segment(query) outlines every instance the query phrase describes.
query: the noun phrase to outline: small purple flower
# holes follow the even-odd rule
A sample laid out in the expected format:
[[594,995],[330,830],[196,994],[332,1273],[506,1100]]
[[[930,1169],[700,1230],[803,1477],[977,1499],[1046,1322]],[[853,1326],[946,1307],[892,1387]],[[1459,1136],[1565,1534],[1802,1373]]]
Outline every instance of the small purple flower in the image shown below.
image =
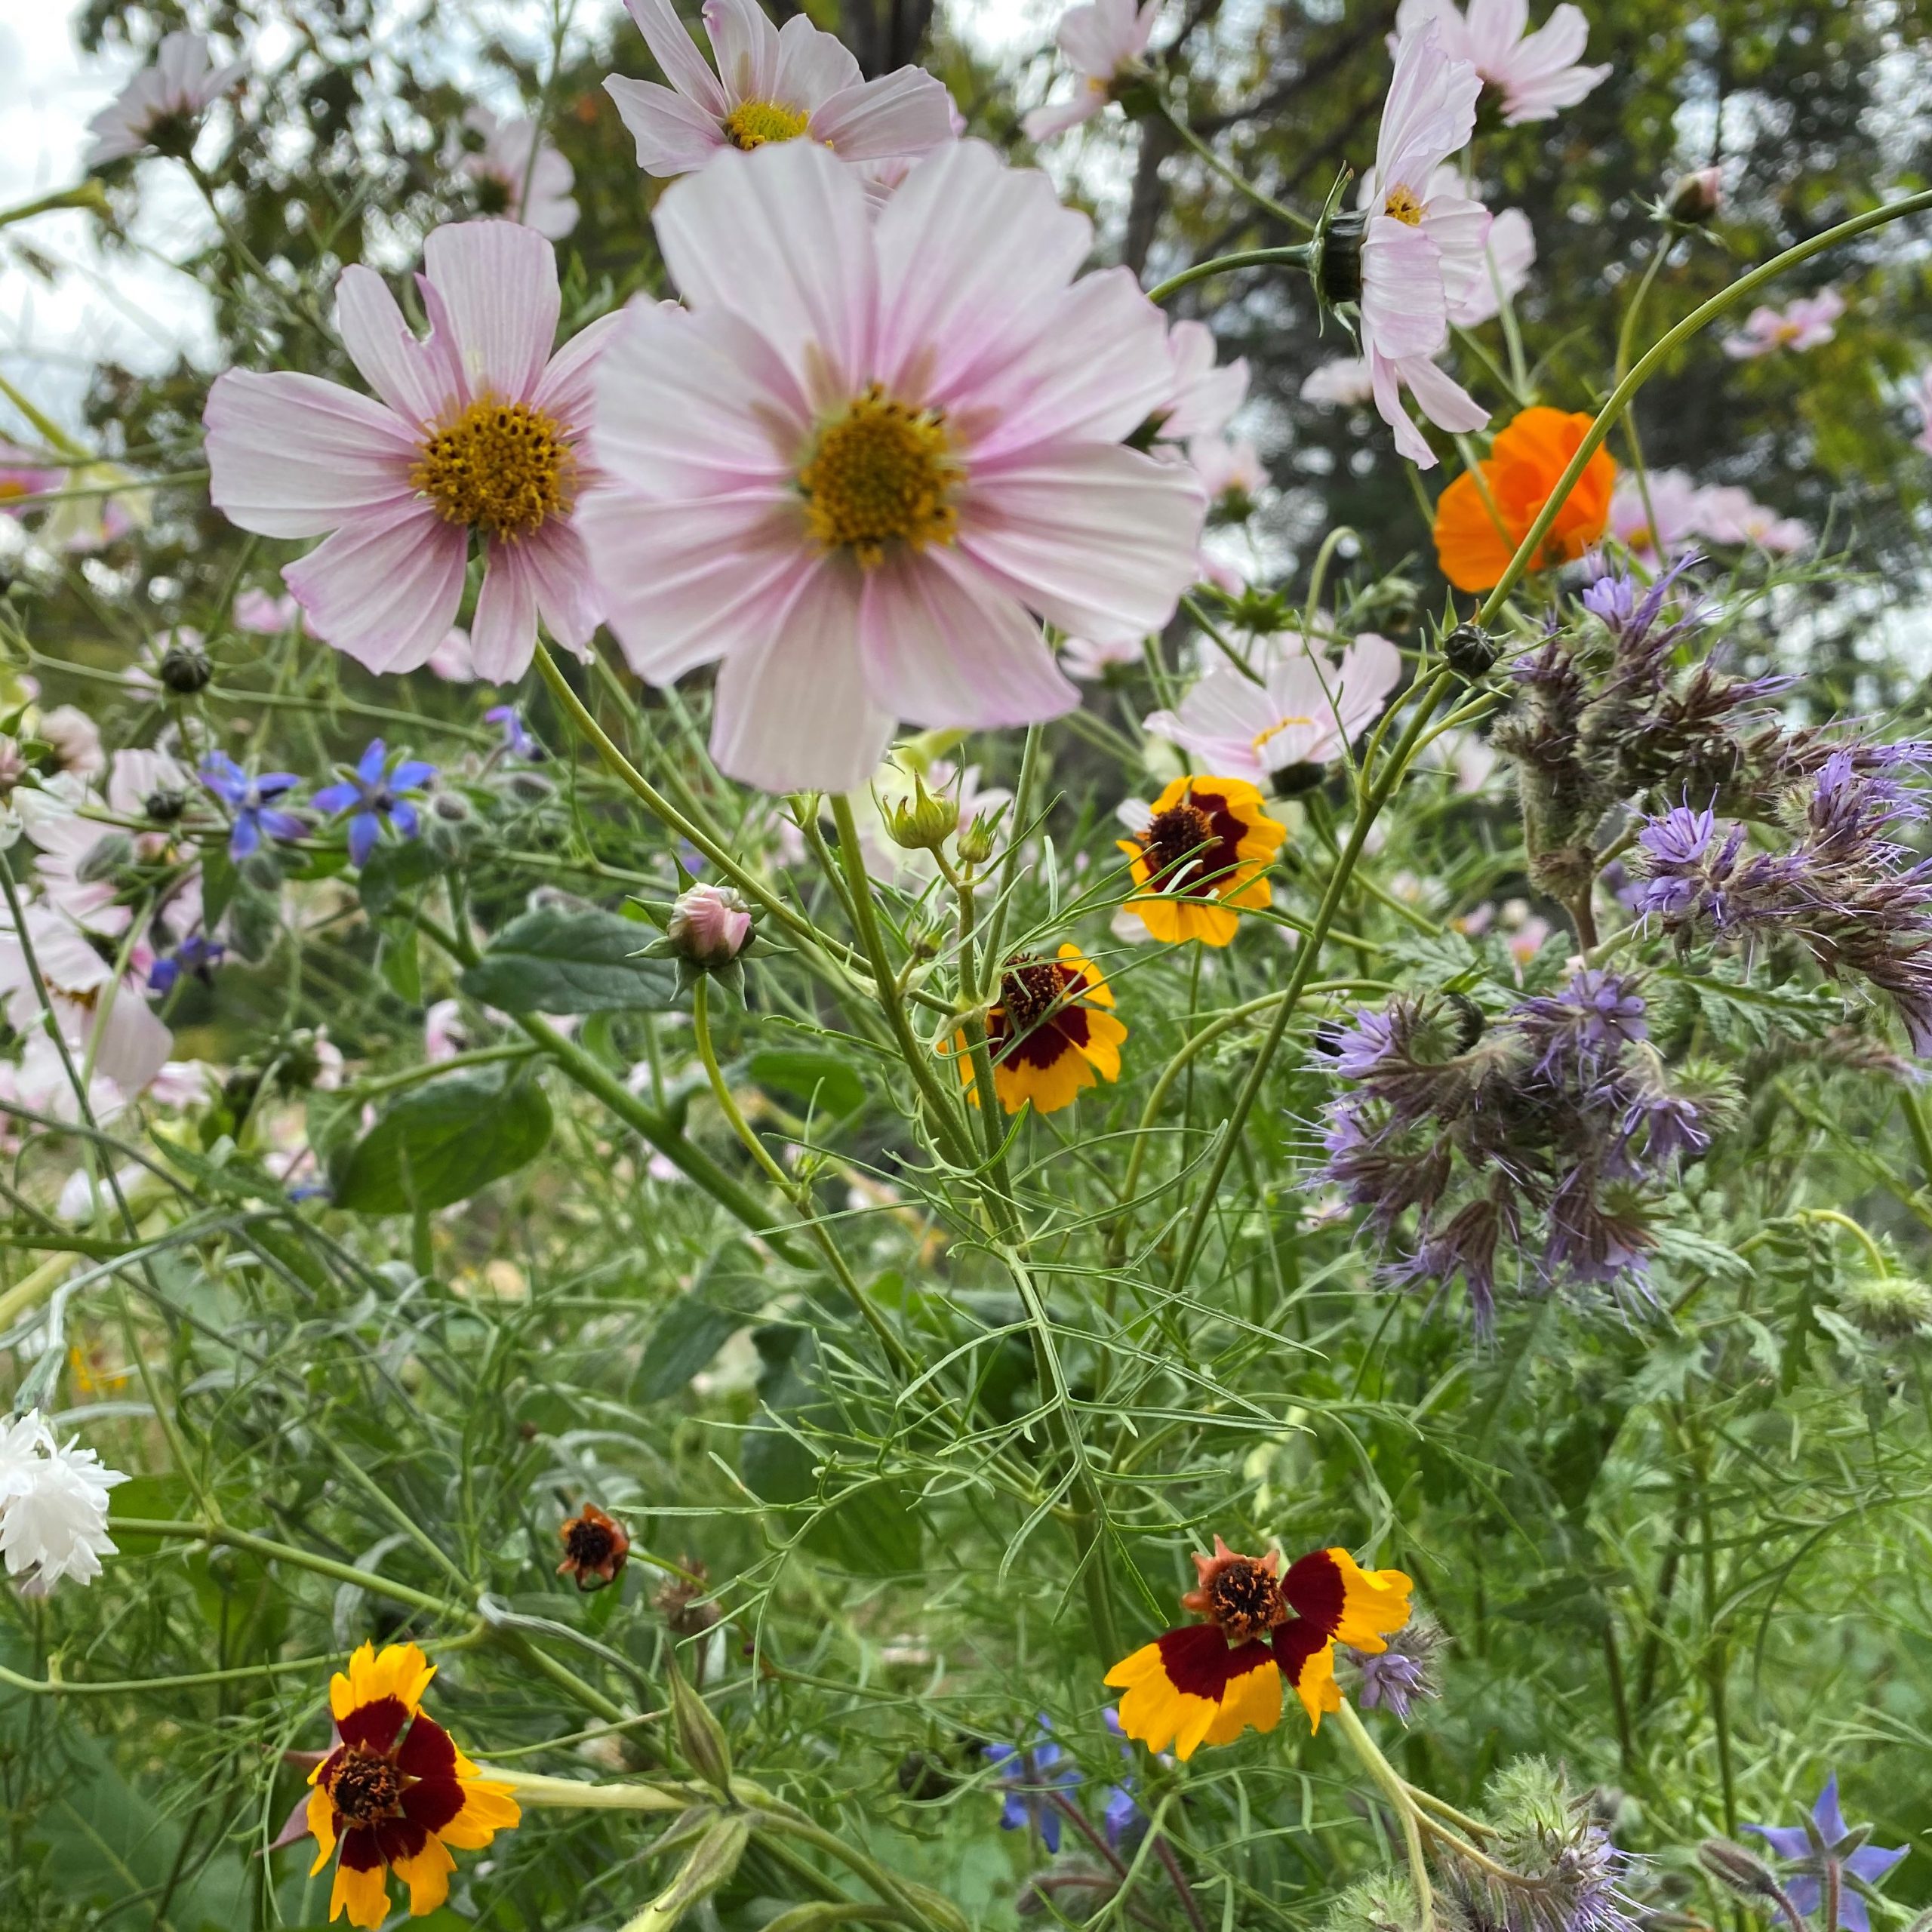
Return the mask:
[[1675,867],[1690,867],[1700,863],[1715,829],[1715,810],[1709,807],[1695,811],[1685,803],[1648,822],[1638,835],[1638,841],[1657,863]]
[[[1704,1128],[1697,1107],[1684,1097],[1660,1090],[1641,1094],[1634,1100],[1623,1118],[1620,1131],[1626,1149],[1641,1136],[1644,1143],[1645,1164],[1661,1169],[1702,1155],[1710,1146],[1711,1134]],[[1635,1166],[1626,1152],[1623,1157],[1627,1166]]]
[[[1120,1783],[1108,1788],[1103,1812],[1103,1830],[1109,1845],[1117,1851],[1140,1834],[1149,1822],[1135,1795],[1138,1778],[1132,1771]],[[1104,1721],[1131,1767],[1137,1762],[1134,1750],[1125,1738],[1117,1709],[1110,1707],[1104,1712]],[[1170,1767],[1174,1761],[1170,1754],[1158,1754],[1156,1762]]]
[[1595,1066],[1612,1057],[1623,1046],[1647,1038],[1646,1001],[1629,979],[1601,969],[1586,968],[1577,973],[1560,995],[1527,999],[1518,1009],[1526,1034],[1539,1050],[1538,1071],[1547,1075],[1564,1066]]
[[1352,1017],[1352,1023],[1333,1037],[1328,1044],[1334,1060],[1334,1071],[1343,1078],[1361,1079],[1375,1071],[1383,1061],[1397,1053],[1403,1015],[1399,1006],[1386,1010],[1359,1009]]
[[[1785,1827],[1750,1825],[1744,1828],[1761,1836],[1780,1858],[1792,1862],[1797,1871],[1785,1889],[1799,1914],[1808,1915],[1821,1906],[1826,1863],[1836,1863],[1844,1875],[1873,1886],[1907,1855],[1908,1847],[1885,1849],[1863,1843],[1848,1850],[1839,1850],[1851,1834],[1847,1829],[1840,1806],[1835,1771],[1827,1780],[1807,1823]],[[1866,1904],[1849,1882],[1841,1884],[1837,1927],[1824,1927],[1824,1932],[1871,1932]]]
[[171,992],[184,974],[208,983],[214,968],[220,964],[225,955],[225,948],[220,942],[210,940],[198,934],[183,940],[173,952],[157,959],[149,972],[148,989],[162,996]]
[[371,742],[351,774],[345,767],[343,780],[315,793],[312,802],[316,808],[333,817],[350,812],[347,844],[349,859],[358,868],[365,865],[380,841],[385,820],[404,841],[416,838],[420,829],[417,811],[401,794],[421,790],[436,777],[435,768],[423,761],[401,758],[391,768],[385,742],[379,738]]
[[492,707],[485,713],[485,721],[498,724],[502,731],[504,751],[510,755],[534,762],[546,756],[542,746],[530,731],[521,715],[519,707],[511,704]]
[[1041,1740],[1029,1746],[989,1744],[983,1746],[983,1755],[1000,1768],[995,1781],[1004,1794],[999,1826],[1007,1831],[1036,1828],[1049,1854],[1057,1854],[1060,1841],[1062,1817],[1054,1801],[1055,1795],[1073,1789],[1083,1781],[1077,1765],[1063,1760],[1063,1748],[1052,1738],[1051,1722],[1043,1714],[1038,1718]]
[[300,783],[295,774],[276,772],[251,776],[223,752],[212,750],[204,758],[198,773],[205,786],[230,808],[232,817],[229,846],[230,857],[239,861],[259,850],[264,838],[288,841],[303,836],[308,829],[304,820],[275,803]]
[[1581,600],[1586,609],[1614,628],[1621,628],[1628,623],[1635,606],[1635,589],[1633,579],[1627,574],[1612,571],[1598,577],[1584,589]]

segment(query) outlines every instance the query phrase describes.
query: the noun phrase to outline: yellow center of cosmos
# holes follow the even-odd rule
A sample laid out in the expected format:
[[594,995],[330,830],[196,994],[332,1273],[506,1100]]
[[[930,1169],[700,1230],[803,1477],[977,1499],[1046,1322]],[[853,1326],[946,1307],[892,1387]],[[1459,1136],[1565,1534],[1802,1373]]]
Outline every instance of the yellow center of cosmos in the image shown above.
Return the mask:
[[1314,722],[1312,718],[1303,716],[1290,716],[1279,719],[1251,740],[1251,749],[1258,754],[1277,736],[1293,727],[1312,727]]
[[465,525],[500,540],[515,540],[532,535],[551,518],[568,513],[574,496],[576,461],[555,420],[527,404],[511,404],[485,399],[472,403],[429,435],[409,476],[412,485],[431,500],[445,521]]
[[742,103],[726,117],[721,126],[727,137],[737,149],[748,151],[771,143],[789,141],[801,135],[806,131],[809,117],[805,112],[777,103],[752,100]]
[[929,543],[949,543],[957,531],[957,513],[950,497],[964,472],[951,451],[951,437],[942,412],[914,409],[889,397],[876,384],[824,423],[797,480],[811,535],[829,548],[848,549],[863,567],[872,569],[883,561],[886,545],[899,540],[918,551]]
[[1423,213],[1422,204],[1413,192],[1405,186],[1398,183],[1391,188],[1385,199],[1384,213],[1407,226],[1417,226],[1420,225]]

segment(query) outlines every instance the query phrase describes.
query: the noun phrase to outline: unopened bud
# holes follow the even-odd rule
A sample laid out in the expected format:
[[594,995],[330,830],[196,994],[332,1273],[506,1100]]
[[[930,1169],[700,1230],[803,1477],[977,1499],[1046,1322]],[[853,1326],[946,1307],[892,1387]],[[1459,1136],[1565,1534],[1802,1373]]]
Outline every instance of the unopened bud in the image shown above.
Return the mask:
[[435,792],[429,803],[432,817],[449,823],[459,824],[467,823],[472,815],[471,806],[467,798],[460,792],[445,789]]
[[1465,679],[1473,680],[1485,675],[1496,663],[1499,653],[1493,640],[1481,626],[1472,622],[1457,626],[1442,641],[1443,657],[1451,669]]
[[85,854],[75,867],[75,878],[83,884],[99,884],[111,881],[133,861],[134,849],[132,840],[125,833],[113,832],[103,836]]
[[186,808],[186,798],[182,792],[163,786],[149,794],[143,802],[143,811],[148,819],[157,823],[168,824],[178,821]]
[[1316,278],[1317,290],[1322,303],[1329,307],[1360,301],[1362,292],[1361,254],[1366,218],[1357,210],[1339,210],[1329,220],[1321,236]]
[[714,1814],[669,1886],[623,1927],[623,1932],[669,1932],[694,1907],[720,1889],[734,1877],[749,1838],[749,1819],[742,1811]]
[[1745,1897],[1767,1897],[1774,1894],[1779,1888],[1770,1869],[1743,1847],[1726,1839],[1714,1838],[1706,1841],[1698,1848],[1698,1862],[1711,1876],[1735,1893]]
[[1672,185],[1666,206],[1670,220],[1684,226],[1696,226],[1708,223],[1720,211],[1722,204],[1721,169],[1714,165],[1683,175]]
[[691,888],[675,900],[666,934],[673,952],[695,965],[712,969],[728,964],[740,955],[752,934],[752,915],[741,896],[733,888],[706,884]]
[[204,690],[212,680],[212,667],[207,651],[198,639],[178,634],[160,659],[157,669],[159,681],[167,691],[180,696],[192,696]]
[[884,814],[886,829],[896,844],[906,849],[937,851],[956,830],[960,817],[957,802],[943,795],[935,796],[927,790],[922,778],[915,774],[913,795],[888,808]]
[[669,1668],[670,1697],[674,1724],[681,1753],[697,1774],[720,1792],[728,1794],[731,1774],[731,1758],[728,1741],[721,1724],[697,1691],[685,1681],[673,1660]]
[[959,835],[957,849],[961,860],[969,864],[983,865],[990,859],[995,848],[995,829],[994,822],[983,816],[977,816]]
[[9,793],[24,780],[32,767],[17,739],[9,735],[0,734],[0,797]]

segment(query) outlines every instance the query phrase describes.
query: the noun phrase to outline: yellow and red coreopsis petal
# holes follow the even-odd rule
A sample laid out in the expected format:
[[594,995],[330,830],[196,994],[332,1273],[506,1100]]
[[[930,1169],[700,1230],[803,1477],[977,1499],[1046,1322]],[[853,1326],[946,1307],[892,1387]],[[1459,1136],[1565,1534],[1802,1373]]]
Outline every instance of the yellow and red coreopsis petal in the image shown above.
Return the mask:
[[1172,943],[1196,940],[1212,947],[1229,944],[1238,928],[1234,909],[1257,909],[1269,903],[1270,890],[1264,875],[1286,836],[1286,827],[1267,816],[1259,789],[1245,780],[1213,776],[1191,776],[1172,782],[1152,804],[1148,826],[1132,841],[1119,841],[1136,886],[1144,890],[1129,897],[1126,905],[1155,938]]
[[404,1727],[419,1711],[422,1694],[436,1670],[415,1644],[387,1646],[379,1655],[367,1641],[351,1656],[348,1672],[332,1676],[330,1687],[331,1709],[342,1741],[383,1752],[391,1748]]
[[373,1828],[355,1826],[343,1835],[329,1906],[330,1921],[346,1912],[350,1924],[368,1932],[379,1932],[388,1915],[389,1906],[384,1863]]
[[1312,1733],[1318,1730],[1322,1714],[1340,1709],[1342,1700],[1334,1667],[1334,1639],[1320,1639],[1317,1632],[1303,1620],[1294,1620],[1274,1633],[1274,1649],[1281,1672],[1293,1684],[1309,1717]]
[[1363,1571],[1346,1549],[1337,1546],[1303,1557],[1291,1565],[1281,1580],[1282,1594],[1297,1614],[1321,1632],[1324,1637],[1374,1654],[1386,1648],[1386,1635],[1404,1627],[1410,1619],[1411,1579],[1398,1570]]
[[1118,1710],[1123,1734],[1159,1752],[1171,1743],[1178,1757],[1186,1761],[1203,1742],[1230,1743],[1251,1724],[1263,1732],[1274,1728],[1280,1715],[1280,1672],[1267,1644],[1253,1641],[1232,1647],[1216,1626],[1202,1623],[1170,1631],[1116,1665],[1105,1678],[1108,1685],[1124,1690]]

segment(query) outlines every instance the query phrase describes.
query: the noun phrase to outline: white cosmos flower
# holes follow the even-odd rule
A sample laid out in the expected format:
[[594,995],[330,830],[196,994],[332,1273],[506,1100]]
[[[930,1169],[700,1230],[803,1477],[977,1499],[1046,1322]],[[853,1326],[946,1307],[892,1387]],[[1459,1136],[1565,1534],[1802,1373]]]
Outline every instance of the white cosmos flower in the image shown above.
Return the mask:
[[[65,1577],[85,1585],[100,1573],[100,1557],[117,1550],[106,1527],[109,1491],[128,1476],[102,1466],[96,1453],[72,1443],[59,1446],[37,1411],[12,1426],[0,1448],[0,1554],[8,1575],[17,1577],[32,1571],[35,1592],[42,1594]],[[35,1452],[22,1458],[15,1447],[14,1437],[30,1423],[34,1432]]]
[[498,213],[555,241],[572,232],[579,219],[579,206],[571,195],[574,172],[568,160],[546,139],[541,138],[531,119],[520,116],[501,122],[491,109],[478,103],[466,112],[464,125],[484,137],[481,151],[466,155],[460,165],[488,202],[485,214]]
[[1500,94],[1505,122],[1510,125],[1553,118],[1560,109],[1577,104],[1611,74],[1611,66],[1586,66],[1577,63],[1588,38],[1588,22],[1580,8],[1569,3],[1557,6],[1541,29],[1528,32],[1527,0],[1470,0],[1466,14],[1450,0],[1402,0],[1395,20],[1398,35],[1428,20],[1438,24],[1446,52],[1474,66],[1482,82]]
[[[1526,214],[1513,208],[1494,213],[1486,238],[1480,271],[1468,285],[1451,297],[1448,304],[1449,321],[1458,327],[1473,328],[1497,316],[1505,300],[1512,300],[1525,285],[1536,258],[1536,242]],[[1462,193],[1463,186],[1456,169],[1447,165],[1437,171],[1430,183],[1431,198]]]
[[1302,400],[1312,403],[1346,408],[1358,407],[1372,401],[1374,393],[1368,362],[1362,358],[1337,358],[1317,366],[1304,380],[1299,392]]
[[137,75],[116,100],[88,123],[95,139],[85,156],[85,165],[92,169],[168,141],[171,152],[191,143],[195,124],[207,107],[238,82],[248,70],[245,60],[214,66],[210,63],[208,42],[199,34],[179,31],[167,35],[159,44],[154,63]]
[[1394,431],[1398,449],[1420,467],[1433,467],[1438,459],[1401,406],[1401,389],[1409,389],[1428,419],[1452,432],[1464,433],[1486,426],[1488,414],[1433,361],[1446,345],[1452,309],[1466,300],[1487,267],[1484,249],[1491,219],[1481,205],[1457,192],[1438,192],[1438,170],[1470,140],[1481,83],[1473,67],[1444,54],[1434,22],[1426,22],[1401,37],[1377,142],[1375,165],[1362,184],[1361,205],[1367,216],[1361,246],[1361,334],[1377,409]]
[[1080,82],[1071,100],[1041,107],[1027,114],[1023,124],[1028,138],[1038,143],[1063,133],[1099,114],[1114,97],[1118,85],[1137,66],[1150,41],[1161,0],[1148,0],[1137,10],[1134,0],[1091,0],[1091,3],[1070,7],[1063,16],[1055,34],[1056,45]]

